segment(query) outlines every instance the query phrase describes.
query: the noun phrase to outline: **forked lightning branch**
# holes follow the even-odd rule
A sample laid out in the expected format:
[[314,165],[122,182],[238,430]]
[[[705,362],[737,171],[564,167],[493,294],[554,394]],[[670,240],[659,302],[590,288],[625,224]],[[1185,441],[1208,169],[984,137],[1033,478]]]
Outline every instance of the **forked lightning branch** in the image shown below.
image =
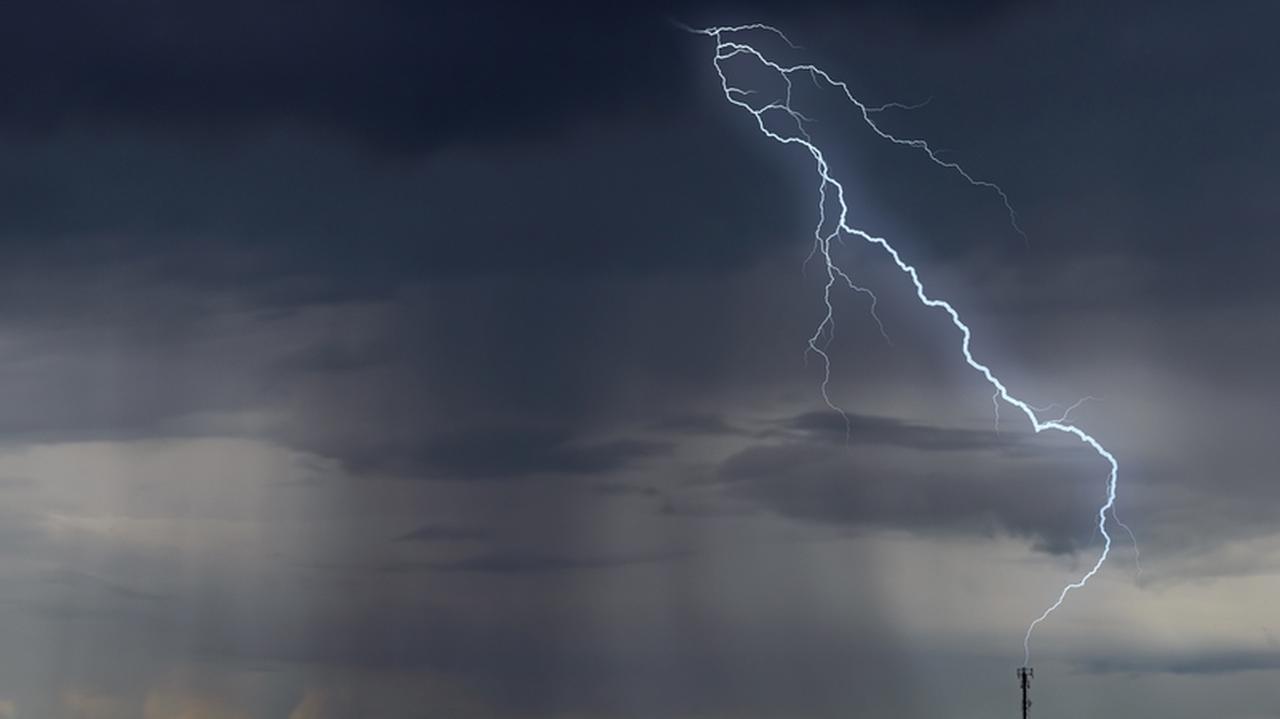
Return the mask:
[[[974,177],[956,163],[941,159],[925,140],[898,137],[882,129],[874,117],[883,108],[862,103],[847,84],[813,64],[787,65],[775,60],[754,41],[784,42],[791,51],[797,49],[780,30],[765,24],[686,29],[714,41],[713,65],[726,100],[749,115],[760,132],[768,139],[807,153],[812,160],[818,183],[813,256],[821,261],[825,278],[823,297],[825,311],[808,343],[808,349],[822,360],[823,376],[820,389],[823,400],[835,411],[844,413],[829,393],[831,362],[824,340],[834,328],[833,294],[843,287],[871,296],[874,314],[874,294],[853,282],[850,273],[839,265],[833,254],[833,243],[847,236],[880,248],[912,285],[917,299],[922,306],[945,313],[959,335],[959,349],[964,361],[994,389],[994,399],[1011,407],[1026,418],[1036,433],[1048,431],[1070,435],[1089,447],[1107,466],[1105,501],[1097,509],[1097,527],[1105,543],[1095,562],[1076,580],[1065,585],[1045,611],[1031,621],[1024,636],[1024,668],[1030,664],[1030,643],[1034,630],[1064,603],[1070,593],[1085,586],[1100,570],[1112,551],[1111,521],[1128,532],[1114,515],[1120,466],[1116,458],[1095,437],[1069,421],[1066,415],[1044,420],[1039,410],[1014,394],[988,365],[974,355],[972,331],[952,304],[929,293],[919,270],[907,261],[889,240],[861,230],[850,217],[844,186],[833,174],[826,156],[805,127],[811,121],[793,105],[793,82],[799,78],[843,95],[868,129],[881,139],[923,153],[934,164],[954,173],[967,183],[990,190],[1002,202],[1014,231],[1023,234],[1008,194],[996,184]],[[756,87],[738,85],[730,78],[729,61],[753,63],[758,71],[771,74],[781,81],[774,96]]]

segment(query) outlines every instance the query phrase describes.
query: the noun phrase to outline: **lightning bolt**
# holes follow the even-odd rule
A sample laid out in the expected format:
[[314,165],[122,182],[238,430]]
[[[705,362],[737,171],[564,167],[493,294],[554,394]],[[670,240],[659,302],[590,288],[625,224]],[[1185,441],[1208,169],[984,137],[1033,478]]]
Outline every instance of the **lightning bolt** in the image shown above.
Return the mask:
[[[849,419],[829,394],[831,360],[826,350],[834,333],[833,289],[841,284],[872,298],[872,313],[883,334],[883,325],[874,314],[875,296],[869,289],[856,285],[848,273],[839,267],[832,255],[832,242],[850,235],[882,249],[913,285],[918,301],[926,307],[943,311],[961,335],[960,349],[966,363],[992,386],[997,413],[1002,401],[1025,416],[1036,433],[1050,431],[1070,435],[1086,445],[1109,465],[1105,502],[1098,508],[1096,529],[1104,537],[1104,546],[1096,560],[1080,578],[1064,586],[1049,607],[1029,624],[1024,637],[1024,666],[1030,664],[1030,644],[1034,630],[1064,603],[1070,593],[1085,586],[1101,569],[1112,551],[1112,536],[1108,529],[1108,515],[1132,536],[1132,532],[1114,516],[1119,468],[1118,460],[1094,437],[1070,422],[1068,415],[1089,397],[1076,403],[1055,419],[1041,419],[1041,411],[1014,395],[988,365],[976,359],[971,350],[972,332],[956,308],[947,301],[929,295],[916,267],[908,263],[887,239],[870,234],[850,223],[844,187],[832,174],[826,158],[805,127],[812,121],[792,107],[793,78],[806,77],[816,85],[838,90],[856,108],[866,126],[881,139],[922,152],[933,163],[956,174],[971,185],[992,191],[1002,201],[1014,231],[1026,239],[1009,197],[997,184],[973,177],[957,163],[943,159],[925,140],[898,137],[882,129],[873,117],[886,109],[907,109],[911,106],[894,103],[871,107],[857,98],[847,84],[813,64],[785,65],[775,61],[748,41],[751,37],[766,33],[778,37],[794,50],[799,48],[780,30],[766,23],[702,28],[680,25],[687,31],[713,39],[715,44],[713,63],[726,101],[750,113],[761,134],[783,145],[794,145],[810,154],[819,178],[818,219],[810,258],[821,258],[826,278],[823,293],[825,311],[806,348],[822,360],[821,397],[829,407]],[[758,91],[733,84],[726,73],[725,62],[735,58],[751,59],[783,81],[781,98],[757,100]],[[795,128],[784,132],[775,128],[771,117],[778,117],[784,125]],[[832,222],[828,215],[828,206],[833,198],[838,211]]]

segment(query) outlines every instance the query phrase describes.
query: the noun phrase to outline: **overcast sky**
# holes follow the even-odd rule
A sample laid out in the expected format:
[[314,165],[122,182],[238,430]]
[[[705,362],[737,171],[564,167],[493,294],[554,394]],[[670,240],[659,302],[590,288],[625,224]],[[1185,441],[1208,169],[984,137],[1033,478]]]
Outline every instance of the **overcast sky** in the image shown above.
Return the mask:
[[823,314],[821,271],[807,263],[819,199],[813,163],[802,151],[769,142],[720,92],[712,40],[677,27],[773,22],[801,48],[751,35],[777,57],[821,64],[868,103],[928,104],[875,116],[888,132],[927,139],[946,159],[1004,187],[1027,236],[1014,232],[999,197],[875,136],[838,96],[807,85],[796,94],[847,193],[853,223],[890,239],[974,328],[974,352],[1030,403],[1061,406],[1092,395],[1071,417],[1113,451],[1121,466],[1117,510],[1140,540],[1142,572],[1123,532],[1102,572],[1035,632],[1035,716],[1260,719],[1280,709],[1280,485],[1273,470],[1280,385],[1276,224],[1280,221],[1280,13],[1272,3],[752,2],[593,3],[415,2],[90,2],[7,3],[0,25],[0,719],[622,719],[971,718],[1015,715],[1024,630],[1102,550],[1094,525],[1108,467],[1078,442],[1036,434],[1007,406],[997,421],[988,384],[965,365],[947,316],[922,307],[883,253],[851,241],[836,250],[855,278],[878,293],[883,338],[863,294],[836,293],[830,396],[848,411],[849,427],[821,401],[822,364],[803,350]]

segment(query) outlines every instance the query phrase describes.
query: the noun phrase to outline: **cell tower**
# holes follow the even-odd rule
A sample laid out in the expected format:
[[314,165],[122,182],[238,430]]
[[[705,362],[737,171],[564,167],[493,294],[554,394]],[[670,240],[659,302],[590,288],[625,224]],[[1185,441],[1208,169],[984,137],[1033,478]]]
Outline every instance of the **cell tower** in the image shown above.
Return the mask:
[[1027,719],[1030,707],[1032,703],[1028,695],[1031,679],[1034,675],[1034,670],[1029,667],[1022,667],[1017,670],[1017,674],[1020,684],[1022,699],[1021,705],[1022,711],[1022,718]]

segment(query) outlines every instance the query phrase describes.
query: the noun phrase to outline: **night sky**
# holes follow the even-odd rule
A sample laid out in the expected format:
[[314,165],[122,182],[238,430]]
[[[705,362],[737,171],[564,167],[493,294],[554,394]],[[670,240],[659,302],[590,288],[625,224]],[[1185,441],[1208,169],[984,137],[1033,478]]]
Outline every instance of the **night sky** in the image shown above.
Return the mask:
[[1106,463],[1073,439],[1036,434],[1007,406],[996,421],[989,385],[962,362],[959,334],[875,248],[852,239],[835,250],[856,279],[877,293],[883,338],[863,294],[836,293],[830,391],[850,424],[821,400],[822,363],[804,348],[822,316],[822,274],[809,255],[818,208],[815,166],[803,151],[771,142],[722,95],[710,40],[679,27],[772,22],[802,48],[752,35],[780,57],[823,65],[869,104],[925,104],[876,115],[888,132],[927,139],[943,158],[1005,188],[1027,237],[1014,231],[999,197],[874,134],[836,93],[797,87],[860,227],[891,239],[936,295],[952,300],[974,330],[974,353],[1037,406],[1095,396],[1071,415],[1120,459],[1119,514],[1140,540],[1141,566],[1122,531],[1102,572],[1035,632],[1033,716],[1260,719],[1280,712],[1280,486],[1274,469],[1280,397],[1280,244],[1280,9],[1274,3],[752,2],[592,3],[66,0],[5,4],[0,18],[0,719],[894,719],[1014,717],[1025,628],[1098,557],[1097,508],[1106,499]]

